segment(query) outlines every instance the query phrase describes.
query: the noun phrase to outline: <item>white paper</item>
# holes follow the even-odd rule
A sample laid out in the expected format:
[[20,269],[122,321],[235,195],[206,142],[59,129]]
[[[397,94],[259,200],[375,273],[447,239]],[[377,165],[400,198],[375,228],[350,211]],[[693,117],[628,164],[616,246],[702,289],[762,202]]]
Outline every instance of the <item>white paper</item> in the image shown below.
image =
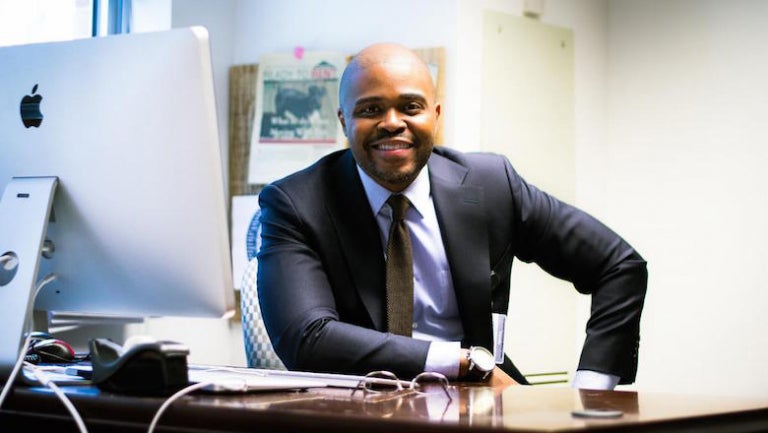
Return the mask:
[[252,184],[266,184],[306,167],[324,155],[343,147],[343,133],[337,117],[339,80],[346,63],[345,56],[338,53],[317,52],[304,53],[300,56],[288,54],[261,55],[259,65],[253,127],[250,150],[248,182]]

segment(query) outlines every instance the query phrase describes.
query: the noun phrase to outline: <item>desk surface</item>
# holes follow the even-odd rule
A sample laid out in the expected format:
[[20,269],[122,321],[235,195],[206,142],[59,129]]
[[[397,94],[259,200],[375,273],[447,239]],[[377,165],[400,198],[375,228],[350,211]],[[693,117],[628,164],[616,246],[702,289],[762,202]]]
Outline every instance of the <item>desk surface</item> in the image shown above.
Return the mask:
[[[768,398],[744,399],[671,395],[613,391],[589,391],[560,388],[513,386],[501,391],[474,385],[458,385],[451,388],[452,401],[436,388],[429,395],[363,396],[361,390],[352,395],[349,389],[328,388],[291,392],[270,392],[241,395],[196,394],[185,397],[174,403],[162,417],[157,432],[172,426],[174,431],[229,431],[376,432],[399,433],[407,431],[433,432],[488,431],[568,432],[589,430],[610,431],[723,431],[740,432],[768,430]],[[90,432],[144,431],[164,399],[156,397],[133,397],[102,392],[94,387],[65,387],[66,392],[83,417]],[[15,388],[0,412],[0,426],[17,425],[31,428],[35,431],[57,427],[57,432],[75,431],[75,423],[51,391],[43,388]],[[608,420],[575,418],[571,412],[582,408],[622,410],[622,418]]]

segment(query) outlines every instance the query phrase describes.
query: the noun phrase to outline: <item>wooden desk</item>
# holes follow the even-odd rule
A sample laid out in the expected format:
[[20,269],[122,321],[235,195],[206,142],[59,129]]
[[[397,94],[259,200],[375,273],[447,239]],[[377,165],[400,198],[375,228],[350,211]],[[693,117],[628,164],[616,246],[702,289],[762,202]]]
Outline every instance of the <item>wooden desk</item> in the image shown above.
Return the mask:
[[[418,396],[364,398],[360,391],[351,397],[348,389],[316,389],[300,392],[277,392],[243,395],[194,394],[175,402],[162,417],[157,431],[191,432],[212,431],[243,432],[247,431],[270,432],[375,432],[398,433],[413,431],[424,432],[484,432],[488,431],[533,432],[551,431],[566,432],[593,430],[604,432],[632,431],[675,432],[683,431],[752,432],[768,430],[768,399],[742,399],[682,396],[628,392],[580,391],[567,388],[550,388],[514,386],[497,393],[484,386],[460,385],[451,389],[452,401],[440,393]],[[128,432],[145,431],[155,412],[163,402],[163,398],[144,398],[110,394],[91,387],[66,387],[66,392],[83,417],[90,432]],[[60,402],[49,390],[42,388],[15,388],[0,412],[0,431],[76,431],[76,426]],[[619,409],[625,413],[621,418],[608,420],[574,418],[570,411],[582,408]]]

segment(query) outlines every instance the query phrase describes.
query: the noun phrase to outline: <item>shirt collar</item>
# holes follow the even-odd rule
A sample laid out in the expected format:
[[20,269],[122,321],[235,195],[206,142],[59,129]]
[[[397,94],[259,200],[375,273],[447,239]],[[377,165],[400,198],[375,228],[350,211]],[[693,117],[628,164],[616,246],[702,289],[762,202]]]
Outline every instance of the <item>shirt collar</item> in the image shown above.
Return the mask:
[[[412,206],[419,214],[423,216],[422,209],[429,205],[430,197],[429,167],[425,165],[415,180],[400,193],[404,195],[408,198]],[[377,215],[389,197],[393,193],[377,183],[363,171],[361,167],[357,164],[357,169],[363,184],[371,208],[374,215]]]

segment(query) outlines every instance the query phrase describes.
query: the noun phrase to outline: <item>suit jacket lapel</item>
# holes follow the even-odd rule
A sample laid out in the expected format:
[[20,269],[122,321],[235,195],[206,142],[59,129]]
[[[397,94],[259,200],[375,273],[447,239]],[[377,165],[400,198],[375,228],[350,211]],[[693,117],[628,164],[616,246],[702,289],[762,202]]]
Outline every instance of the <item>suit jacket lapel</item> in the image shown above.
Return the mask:
[[326,203],[326,208],[334,224],[341,246],[342,251],[348,265],[353,284],[358,290],[359,295],[368,312],[375,330],[384,330],[386,325],[385,318],[385,263],[378,226],[372,212],[356,168],[351,152],[347,152],[339,161],[340,169],[335,171],[341,175],[333,179],[332,198]]
[[491,287],[488,238],[483,199],[483,188],[464,184],[468,169],[434,153],[429,162],[431,190],[451,272],[465,334],[465,343],[492,348],[491,302],[490,291]]

